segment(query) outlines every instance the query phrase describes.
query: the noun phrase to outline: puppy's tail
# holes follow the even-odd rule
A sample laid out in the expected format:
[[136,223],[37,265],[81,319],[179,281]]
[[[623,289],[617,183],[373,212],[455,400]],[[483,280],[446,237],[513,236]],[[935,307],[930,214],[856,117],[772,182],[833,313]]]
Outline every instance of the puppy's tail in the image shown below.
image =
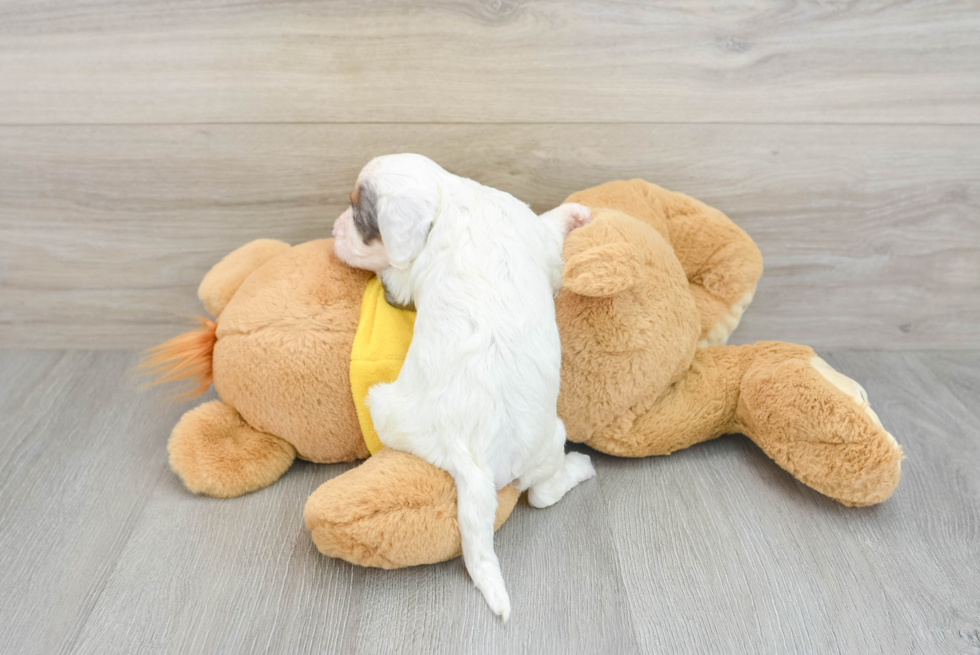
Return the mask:
[[511,607],[497,557],[493,549],[494,524],[497,505],[497,493],[492,475],[478,466],[472,460],[468,460],[459,467],[456,477],[458,520],[461,537],[464,563],[475,585],[481,592],[492,610],[506,622],[510,615]]
[[213,349],[216,342],[216,323],[204,317],[197,317],[201,324],[200,328],[177,336],[144,352],[142,362],[136,367],[139,373],[152,378],[148,386],[184,380],[191,380],[191,386],[176,396],[176,400],[187,400],[195,398],[204,393],[213,381],[212,358]]

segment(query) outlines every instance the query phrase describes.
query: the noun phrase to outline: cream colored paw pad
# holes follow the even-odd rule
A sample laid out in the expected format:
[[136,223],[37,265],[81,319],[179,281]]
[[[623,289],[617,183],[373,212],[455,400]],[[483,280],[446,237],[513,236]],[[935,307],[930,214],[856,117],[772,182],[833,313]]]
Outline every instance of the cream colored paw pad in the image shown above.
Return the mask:
[[854,380],[837,371],[824,360],[818,356],[814,356],[810,360],[811,365],[828,381],[851,398],[861,407],[877,426],[883,430],[895,448],[899,448],[899,444],[890,433],[885,430],[877,414],[871,407],[866,390]]

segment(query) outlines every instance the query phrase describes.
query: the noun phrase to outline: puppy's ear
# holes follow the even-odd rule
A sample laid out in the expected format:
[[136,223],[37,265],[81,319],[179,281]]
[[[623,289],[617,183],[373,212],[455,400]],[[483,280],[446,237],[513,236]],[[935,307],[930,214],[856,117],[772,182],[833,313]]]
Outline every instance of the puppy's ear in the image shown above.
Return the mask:
[[614,242],[595,246],[570,257],[564,265],[563,276],[563,286],[576,294],[593,297],[608,297],[619,293],[633,286],[640,274],[640,264],[638,254],[632,246],[625,242]]
[[428,234],[434,220],[434,207],[422,199],[400,194],[379,198],[376,205],[378,226],[388,258],[392,266],[397,269],[407,269],[423,249]]

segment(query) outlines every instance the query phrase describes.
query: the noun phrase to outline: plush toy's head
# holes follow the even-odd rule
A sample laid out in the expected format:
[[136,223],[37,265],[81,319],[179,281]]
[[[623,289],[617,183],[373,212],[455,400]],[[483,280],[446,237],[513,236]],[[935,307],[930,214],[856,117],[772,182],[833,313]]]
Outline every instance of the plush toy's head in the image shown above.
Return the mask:
[[[593,209],[594,222],[571,233],[564,248],[563,288],[555,304],[562,337],[562,388],[558,412],[564,418],[571,441],[587,441],[594,432],[633,407],[638,399],[656,389],[664,389],[688,368],[700,335],[699,318],[686,276],[673,251],[660,234],[641,221],[613,209]],[[616,381],[612,384],[595,385],[597,379]]]

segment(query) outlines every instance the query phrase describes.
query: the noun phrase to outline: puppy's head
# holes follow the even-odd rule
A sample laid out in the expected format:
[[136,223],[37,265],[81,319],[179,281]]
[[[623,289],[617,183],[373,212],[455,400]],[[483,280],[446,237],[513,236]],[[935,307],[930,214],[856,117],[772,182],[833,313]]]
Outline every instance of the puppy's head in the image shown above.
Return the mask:
[[434,162],[424,156],[412,154],[399,154],[374,158],[360,173],[350,197],[351,205],[334,223],[335,251],[338,257],[347,264],[380,273],[389,267],[407,271],[422,250],[439,206],[440,182],[446,172]]

